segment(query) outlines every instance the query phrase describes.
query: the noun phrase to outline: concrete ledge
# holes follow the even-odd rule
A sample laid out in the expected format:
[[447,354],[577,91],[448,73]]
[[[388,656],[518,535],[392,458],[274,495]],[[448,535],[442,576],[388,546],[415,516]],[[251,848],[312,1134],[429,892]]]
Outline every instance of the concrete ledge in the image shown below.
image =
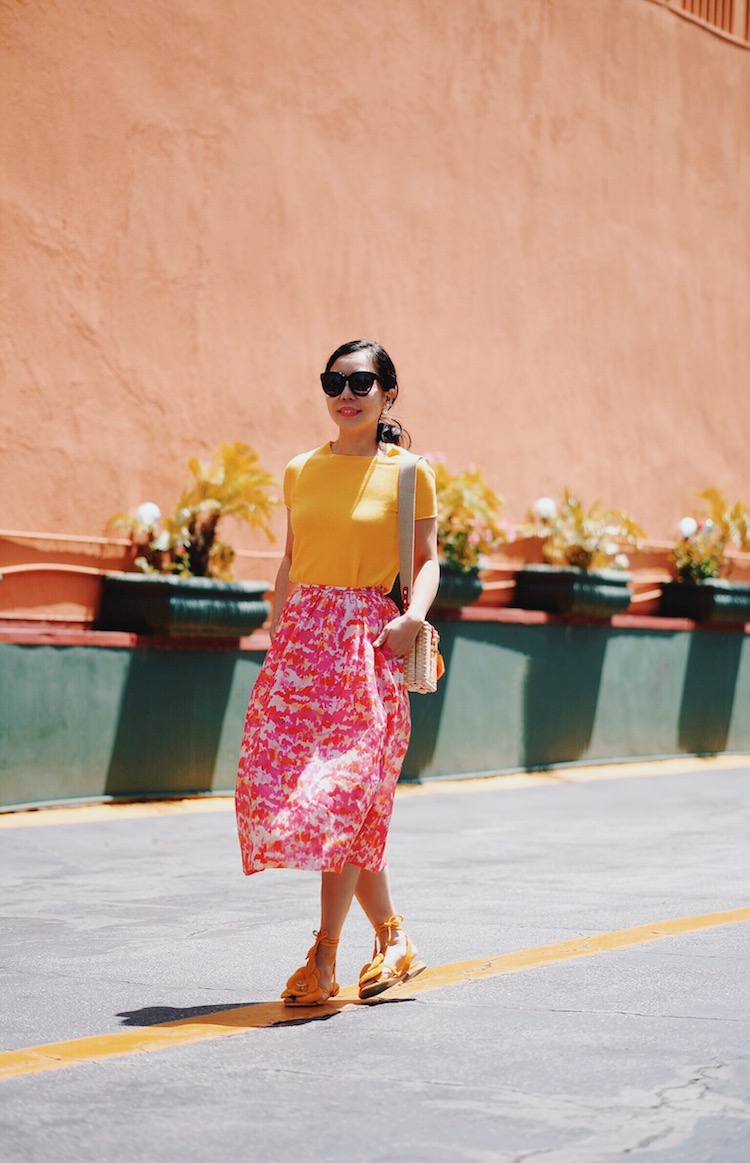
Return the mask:
[[[435,696],[412,696],[413,734],[404,769],[404,780],[478,776],[632,759],[750,752],[750,637],[744,628],[698,627],[686,620],[624,615],[602,622],[504,608],[468,610],[437,620],[448,670]],[[242,640],[160,639],[128,634],[6,626],[0,633],[0,808],[75,800],[148,798],[228,792],[233,784],[247,699],[269,643],[264,630]]]

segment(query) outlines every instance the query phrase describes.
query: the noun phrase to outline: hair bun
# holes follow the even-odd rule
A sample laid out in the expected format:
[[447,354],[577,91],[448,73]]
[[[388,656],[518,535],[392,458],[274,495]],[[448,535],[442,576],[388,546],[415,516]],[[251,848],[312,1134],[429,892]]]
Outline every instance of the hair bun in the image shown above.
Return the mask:
[[396,419],[390,418],[379,422],[377,438],[379,443],[397,445],[405,447],[409,447],[411,443],[409,435]]

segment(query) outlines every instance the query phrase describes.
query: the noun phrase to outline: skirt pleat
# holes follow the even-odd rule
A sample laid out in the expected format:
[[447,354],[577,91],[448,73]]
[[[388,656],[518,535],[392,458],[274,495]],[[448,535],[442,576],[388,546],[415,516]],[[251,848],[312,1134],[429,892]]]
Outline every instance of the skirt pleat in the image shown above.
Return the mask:
[[250,698],[240,756],[235,799],[243,870],[248,875],[271,866],[340,872],[346,862],[376,872],[385,867],[385,848],[396,786],[410,737],[409,700],[402,683],[403,662],[388,649],[371,645],[387,622],[399,613],[379,588],[347,588],[300,585],[288,601]]

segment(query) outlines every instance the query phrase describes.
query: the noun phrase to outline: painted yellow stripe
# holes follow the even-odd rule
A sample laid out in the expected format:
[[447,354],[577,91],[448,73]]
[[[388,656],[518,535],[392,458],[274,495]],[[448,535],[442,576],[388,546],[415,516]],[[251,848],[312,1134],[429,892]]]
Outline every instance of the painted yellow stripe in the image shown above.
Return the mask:
[[405,988],[412,994],[480,980],[537,967],[618,950],[664,938],[678,936],[714,927],[750,921],[750,906],[728,911],[674,919],[515,952],[483,960],[476,960],[436,967]]
[[[396,796],[400,798],[507,791],[557,785],[703,773],[707,775],[725,770],[743,769],[750,773],[750,758],[745,754],[725,755],[710,757],[686,756],[682,758],[577,766],[563,766],[533,773],[478,774],[456,779],[449,778],[429,779],[422,783],[405,783],[397,785]],[[180,800],[78,804],[65,804],[4,810],[0,807],[0,830],[69,824],[108,822],[180,814],[231,812],[234,807],[233,796],[228,793]]]
[[[278,1001],[228,1009],[216,1013],[178,1020],[136,1030],[122,1030],[118,1032],[0,1053],[0,1079],[59,1069],[86,1062],[161,1050],[248,1031],[330,1015],[331,1011],[352,1011],[375,1002],[359,1002],[355,985],[343,989],[336,999],[323,1008],[292,1012]],[[448,964],[429,969],[411,983],[399,988],[396,996],[400,999],[458,985],[630,947],[656,940],[726,925],[750,921],[750,906],[737,909],[664,921],[519,951],[488,958]]]

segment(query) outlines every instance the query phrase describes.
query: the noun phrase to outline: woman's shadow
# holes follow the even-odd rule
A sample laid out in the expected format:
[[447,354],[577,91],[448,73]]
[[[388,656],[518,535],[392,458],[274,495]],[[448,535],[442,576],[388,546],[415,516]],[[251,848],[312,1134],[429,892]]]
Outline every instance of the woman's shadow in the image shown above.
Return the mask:
[[156,1027],[174,1024],[225,1026],[238,1029],[262,1027],[267,1028],[295,1025],[316,1021],[328,1020],[338,1015],[343,1008],[355,1005],[359,1007],[388,1004],[398,1004],[417,1000],[411,997],[383,996],[365,1000],[341,999],[333,998],[322,1007],[285,1007],[281,1001],[247,1002],[228,1005],[214,1005],[191,1007],[154,1006],[118,1013],[124,1027],[139,1028]]

